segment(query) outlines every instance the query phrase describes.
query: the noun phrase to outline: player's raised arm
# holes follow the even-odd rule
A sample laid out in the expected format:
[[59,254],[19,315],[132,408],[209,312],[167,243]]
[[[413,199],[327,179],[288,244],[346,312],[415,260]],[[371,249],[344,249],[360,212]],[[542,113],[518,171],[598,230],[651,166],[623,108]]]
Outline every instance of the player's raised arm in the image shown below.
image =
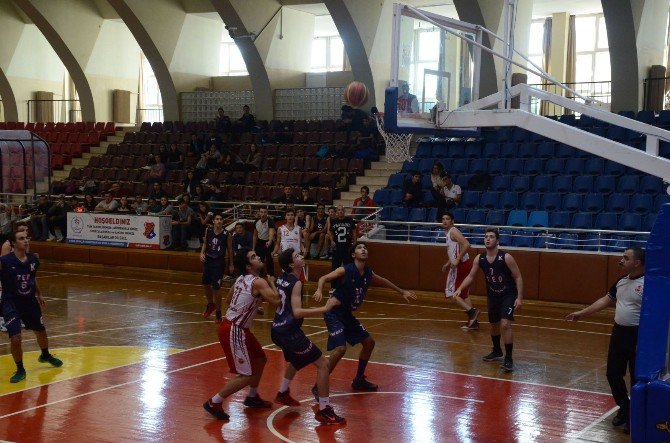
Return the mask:
[[291,296],[291,306],[294,317],[297,319],[308,317],[318,317],[331,310],[335,306],[339,305],[340,303],[338,299],[334,297],[330,297],[327,301],[325,305],[315,308],[302,308],[302,282],[298,281],[294,286]]
[[278,307],[281,303],[281,301],[276,290],[274,286],[273,280],[267,281],[261,278],[257,278],[254,282],[253,286],[255,291],[266,301],[273,307]]
[[461,284],[454,293],[454,297],[459,297],[462,290],[470,286],[474,280],[474,277],[479,270],[479,259],[481,254],[478,254],[475,258],[473,262],[471,271],[465,278]]
[[523,299],[523,281],[521,273],[517,264],[514,258],[509,254],[505,254],[505,262],[510,270],[513,277],[515,281],[517,289],[517,297],[514,304],[514,308],[517,310],[521,308]]
[[391,281],[377,274],[373,273],[372,276],[372,283],[377,285],[386,287],[392,289],[401,294],[405,301],[409,303],[411,299],[412,300],[416,300],[418,298],[414,292],[401,289]]
[[340,267],[319,278],[316,290],[312,297],[317,301],[319,301],[322,299],[322,295],[323,285],[328,282],[341,278],[345,275],[345,271],[344,267]]

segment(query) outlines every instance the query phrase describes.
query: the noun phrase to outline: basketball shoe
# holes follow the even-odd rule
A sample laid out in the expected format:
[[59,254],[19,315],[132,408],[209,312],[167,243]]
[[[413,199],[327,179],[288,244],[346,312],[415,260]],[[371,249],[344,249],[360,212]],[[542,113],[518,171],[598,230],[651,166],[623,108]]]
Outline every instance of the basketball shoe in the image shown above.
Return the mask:
[[222,403],[212,403],[210,399],[203,404],[204,409],[212,415],[218,420],[229,420],[229,415],[223,410]]
[[378,391],[378,385],[372,383],[366,380],[365,376],[361,377],[353,380],[352,385],[352,389],[356,390],[367,391]]
[[26,376],[26,371],[24,370],[17,370],[10,379],[10,383],[17,383],[23,380],[25,380]]
[[290,389],[283,393],[282,392],[278,392],[275,398],[275,403],[278,403],[287,406],[295,407],[296,406],[300,406],[300,403],[298,401],[291,397],[290,393]]
[[268,401],[264,400],[258,395],[257,395],[253,397],[246,397],[243,403],[245,406],[258,409],[263,408],[272,408],[272,403]]
[[311,391],[314,397],[317,402],[319,401],[319,395],[317,386],[316,384],[312,387]]
[[509,358],[506,357],[503,362],[501,366],[500,366],[504,373],[509,373],[514,371],[514,367],[513,360]]
[[475,308],[475,309],[471,316],[469,316],[469,319],[467,325],[469,329],[473,324],[478,323],[477,319],[480,313],[480,310]]
[[216,305],[213,303],[208,303],[204,312],[203,315],[204,318],[209,318],[213,312],[214,313],[216,310]]
[[503,360],[503,354],[501,350],[498,350],[494,349],[493,351],[482,358],[482,360],[487,362],[494,361],[498,361]]
[[461,327],[461,329],[466,330],[478,330],[479,328],[479,322],[476,320],[473,322],[468,321],[466,324]]
[[615,417],[612,420],[612,425],[617,427],[622,425],[626,423],[628,420],[628,414],[625,412],[620,408],[617,413]]
[[38,362],[43,363],[48,363],[55,367],[61,367],[63,364],[63,362],[49,353],[50,354],[44,355],[40,355],[38,359]]
[[314,405],[317,410],[315,413],[315,419],[321,423],[325,425],[333,425],[342,424],[346,423],[346,418],[338,416],[330,405],[326,406],[323,410],[318,410],[318,406]]

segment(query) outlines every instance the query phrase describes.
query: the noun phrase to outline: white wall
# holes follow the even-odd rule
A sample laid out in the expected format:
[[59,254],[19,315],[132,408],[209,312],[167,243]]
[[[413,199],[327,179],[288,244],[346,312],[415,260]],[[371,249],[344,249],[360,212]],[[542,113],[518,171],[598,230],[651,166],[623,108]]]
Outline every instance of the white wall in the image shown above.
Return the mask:
[[216,76],[219,72],[220,42],[224,26],[222,20],[215,20],[194,15],[187,14],[183,23],[172,61],[169,66],[170,72],[176,72],[212,76]]

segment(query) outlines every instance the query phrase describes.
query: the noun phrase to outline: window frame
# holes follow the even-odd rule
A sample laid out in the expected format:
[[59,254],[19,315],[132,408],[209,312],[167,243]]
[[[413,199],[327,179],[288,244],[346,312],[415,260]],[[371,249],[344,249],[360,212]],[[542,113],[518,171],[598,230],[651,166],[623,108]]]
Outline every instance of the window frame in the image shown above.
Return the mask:
[[[313,58],[311,53],[310,55],[310,72],[314,73],[331,72],[340,72],[345,70],[345,64],[344,60],[346,56],[346,51],[344,47],[342,39],[339,35],[330,35],[326,36],[317,36],[313,37],[313,43],[317,41],[325,41],[326,54],[325,55],[326,65],[317,66],[313,65]],[[338,40],[341,42],[343,56],[340,64],[331,64],[331,46],[333,41]]]

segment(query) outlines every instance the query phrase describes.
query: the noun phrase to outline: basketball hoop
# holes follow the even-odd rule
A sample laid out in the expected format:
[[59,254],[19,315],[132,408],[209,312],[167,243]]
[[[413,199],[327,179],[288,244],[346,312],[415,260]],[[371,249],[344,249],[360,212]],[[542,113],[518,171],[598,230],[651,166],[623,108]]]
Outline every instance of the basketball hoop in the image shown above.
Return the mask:
[[377,124],[378,129],[385,142],[386,148],[386,159],[388,163],[398,162],[402,162],[406,160],[411,160],[410,149],[410,142],[413,134],[409,133],[396,133],[384,131],[384,113],[380,112],[375,115],[375,119]]

